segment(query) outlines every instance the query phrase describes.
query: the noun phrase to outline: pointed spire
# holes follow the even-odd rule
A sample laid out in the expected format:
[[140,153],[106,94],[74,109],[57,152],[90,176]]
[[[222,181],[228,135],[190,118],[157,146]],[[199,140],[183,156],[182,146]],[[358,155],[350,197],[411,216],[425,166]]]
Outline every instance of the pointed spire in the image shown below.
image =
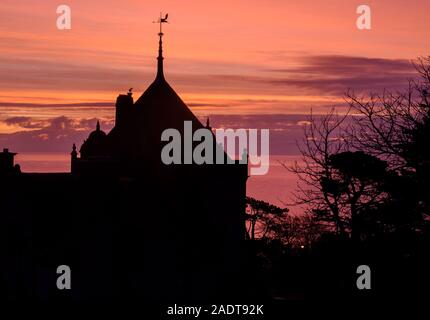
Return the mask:
[[210,121],[209,117],[207,117],[206,124],[206,128],[210,130],[212,129],[210,126]]
[[97,120],[96,131],[100,131],[100,124],[99,120]]
[[168,14],[167,13],[163,19],[162,14],[163,13],[160,13],[160,17],[157,23],[159,23],[160,27],[158,35],[159,35],[159,47],[157,61],[158,59],[157,69],[157,73],[156,80],[164,80],[163,64],[164,56],[163,58],[162,39],[163,35],[164,35],[162,31],[162,24],[164,23],[168,23],[167,18],[168,18]]
[[159,48],[157,60],[158,60],[157,70],[157,74],[156,79],[160,80],[164,80],[163,64],[164,56],[163,58],[162,40],[163,33],[160,32],[159,35]]

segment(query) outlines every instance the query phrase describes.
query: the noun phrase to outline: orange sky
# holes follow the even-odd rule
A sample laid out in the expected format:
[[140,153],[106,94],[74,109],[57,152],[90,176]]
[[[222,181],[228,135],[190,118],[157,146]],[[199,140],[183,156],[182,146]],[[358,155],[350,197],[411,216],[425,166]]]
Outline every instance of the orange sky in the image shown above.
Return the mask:
[[[415,75],[410,60],[423,55],[430,55],[428,44],[430,37],[430,0],[373,0],[364,2],[352,0],[180,0],[173,1],[119,0],[0,0],[0,148],[7,147],[19,153],[18,160],[26,171],[69,171],[69,152],[73,143],[80,145],[94,127],[97,119],[101,121],[103,130],[108,131],[112,127],[114,119],[114,103],[117,95],[133,87],[136,99],[155,77],[158,26],[153,23],[160,11],[169,12],[170,24],[165,26],[164,49],[166,78],[193,111],[201,118],[211,115],[211,124],[215,127],[271,128],[270,151],[272,155],[285,155],[295,160],[298,152],[296,142],[303,137],[303,125],[311,108],[314,113],[324,113],[333,106],[343,107],[343,95],[350,87],[359,93],[379,92],[387,88],[393,90],[400,89]],[[268,175],[249,179],[249,195],[281,205],[287,191],[295,186],[294,177],[278,165],[272,166]],[[368,4],[372,11],[372,30],[361,31],[356,28],[356,7],[362,4]],[[58,4],[68,4],[72,11],[72,30],[59,31],[56,26]]]
[[[412,74],[407,63],[410,59],[429,54],[430,23],[428,17],[430,2],[423,0],[389,0],[367,1],[372,10],[372,31],[361,31],[356,28],[356,8],[361,2],[349,0],[301,1],[269,0],[262,1],[227,0],[208,1],[92,0],[72,0],[61,2],[70,6],[72,11],[72,30],[57,30],[56,25],[58,1],[44,0],[2,0],[0,4],[0,121],[13,117],[23,116],[43,119],[57,116],[78,117],[113,117],[111,107],[56,107],[66,103],[113,103],[118,93],[124,92],[131,86],[139,96],[155,76],[157,45],[157,26],[151,23],[161,10],[169,13],[170,24],[165,26],[165,71],[167,79],[197,114],[290,114],[307,113],[311,109],[323,112],[330,106],[342,103],[342,94],[350,87],[363,91],[377,89],[404,81]],[[0,122],[0,134],[32,129]],[[25,103],[11,106],[6,103]]]

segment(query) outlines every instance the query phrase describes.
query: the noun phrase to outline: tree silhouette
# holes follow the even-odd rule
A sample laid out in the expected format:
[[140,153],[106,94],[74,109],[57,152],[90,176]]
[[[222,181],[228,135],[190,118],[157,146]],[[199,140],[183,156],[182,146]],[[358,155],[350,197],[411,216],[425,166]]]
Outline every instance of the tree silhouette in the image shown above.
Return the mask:
[[[422,57],[412,62],[420,76],[419,80],[409,82],[409,86],[405,92],[394,92],[386,91],[381,95],[371,95],[367,97],[358,97],[352,92],[347,92],[347,100],[350,106],[359,116],[353,117],[354,123],[349,129],[349,135],[348,139],[355,149],[362,150],[387,161],[389,166],[397,175],[399,179],[393,179],[387,187],[392,194],[396,207],[415,215],[429,216],[430,206],[429,202],[430,196],[430,188],[428,182],[430,178],[430,152],[428,147],[430,143],[430,105],[429,101],[430,83],[430,57]],[[403,189],[402,185],[409,185],[408,190]]]
[[339,194],[332,189],[336,186],[329,186],[333,181],[334,172],[333,168],[330,164],[330,156],[348,150],[348,146],[342,136],[343,134],[341,127],[342,123],[345,121],[346,115],[340,116],[332,109],[329,114],[316,118],[312,114],[309,116],[308,123],[304,127],[304,139],[297,145],[302,155],[300,162],[296,161],[291,167],[284,163],[283,164],[286,168],[297,175],[299,181],[297,191],[294,195],[296,199],[296,204],[301,205],[305,205],[307,212],[313,215],[329,229],[333,226],[336,234],[344,234],[346,228],[342,215],[341,204],[339,201]]
[[309,124],[305,126],[303,143],[298,145],[303,159],[287,169],[298,175],[299,180],[298,191],[295,195],[297,204],[307,205],[307,212],[312,213],[316,220],[325,225],[327,231],[333,231],[339,235],[349,235],[353,240],[357,241],[377,233],[383,233],[406,229],[412,232],[419,230],[425,223],[424,217],[429,215],[430,152],[428,148],[430,141],[430,107],[428,99],[430,88],[430,58],[419,58],[414,64],[421,77],[421,81],[411,81],[406,92],[394,93],[386,91],[381,95],[371,95],[367,97],[357,97],[350,91],[346,96],[350,108],[346,115],[340,116],[333,111],[319,118],[310,116]]
[[286,208],[281,208],[264,201],[255,199],[247,196],[246,200],[247,210],[245,214],[247,223],[247,230],[246,235],[248,240],[264,239],[269,238],[278,238],[282,233],[282,227],[284,224],[284,220],[289,210]]
[[332,169],[332,178],[322,177],[321,184],[323,192],[331,195],[336,198],[343,220],[343,224],[350,232],[352,240],[358,241],[363,232],[364,222],[363,217],[368,212],[377,208],[386,201],[387,195],[383,190],[383,186],[387,173],[387,163],[373,156],[360,151],[351,152],[351,151],[331,155],[329,158],[329,165]]

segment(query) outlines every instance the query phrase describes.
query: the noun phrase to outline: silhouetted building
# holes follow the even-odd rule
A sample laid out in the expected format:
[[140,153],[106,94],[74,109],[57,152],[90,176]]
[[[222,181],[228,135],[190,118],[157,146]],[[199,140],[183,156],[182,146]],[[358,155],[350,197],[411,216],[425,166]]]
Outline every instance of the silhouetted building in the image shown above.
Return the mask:
[[[8,262],[4,265],[7,296],[49,299],[53,297],[94,298],[140,298],[159,300],[178,298],[201,299],[234,295],[243,288],[240,280],[241,268],[241,247],[245,232],[244,212],[248,169],[247,164],[186,164],[164,165],[161,160],[161,132],[172,127],[184,135],[184,121],[191,121],[193,131],[204,128],[211,130],[209,120],[204,127],[166,81],[163,74],[162,33],[160,33],[157,75],[155,80],[135,103],[131,91],[117,97],[115,127],[108,133],[103,132],[98,121],[96,128],[82,144],[79,157],[75,144],[71,153],[71,173],[55,174],[37,174],[23,173],[1,188],[6,198],[4,206],[9,230],[14,232],[1,235],[0,243],[15,243],[11,248],[7,247]],[[71,267],[73,282],[71,292],[56,289],[56,267],[65,263]],[[1,171],[13,168],[13,155],[5,150],[0,156]]]

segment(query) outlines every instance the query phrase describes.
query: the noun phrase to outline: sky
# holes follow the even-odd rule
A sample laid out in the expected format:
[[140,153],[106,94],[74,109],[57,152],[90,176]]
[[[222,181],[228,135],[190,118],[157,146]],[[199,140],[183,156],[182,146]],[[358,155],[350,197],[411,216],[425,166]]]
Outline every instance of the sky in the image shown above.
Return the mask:
[[[316,113],[325,113],[333,106],[341,110],[345,105],[343,95],[349,88],[358,93],[380,92],[386,88],[400,91],[415,74],[409,61],[420,56],[430,55],[428,44],[430,36],[430,0],[374,0],[365,2],[349,0],[301,1],[269,0],[166,1],[116,0],[71,0],[62,2],[47,0],[0,0],[0,147],[7,147],[19,152],[38,152],[69,151],[73,142],[80,144],[99,119],[107,132],[114,124],[114,104],[116,96],[132,87],[136,100],[155,77],[158,26],[152,23],[161,11],[169,13],[169,24],[164,25],[165,74],[168,81],[181,97],[200,118],[211,117],[213,127],[271,128],[271,152],[275,154],[295,154],[295,138],[301,137],[303,123],[311,109]],[[372,22],[370,30],[357,30],[357,7],[362,4],[370,5]],[[56,9],[60,3],[71,7],[71,30],[58,30]]]

